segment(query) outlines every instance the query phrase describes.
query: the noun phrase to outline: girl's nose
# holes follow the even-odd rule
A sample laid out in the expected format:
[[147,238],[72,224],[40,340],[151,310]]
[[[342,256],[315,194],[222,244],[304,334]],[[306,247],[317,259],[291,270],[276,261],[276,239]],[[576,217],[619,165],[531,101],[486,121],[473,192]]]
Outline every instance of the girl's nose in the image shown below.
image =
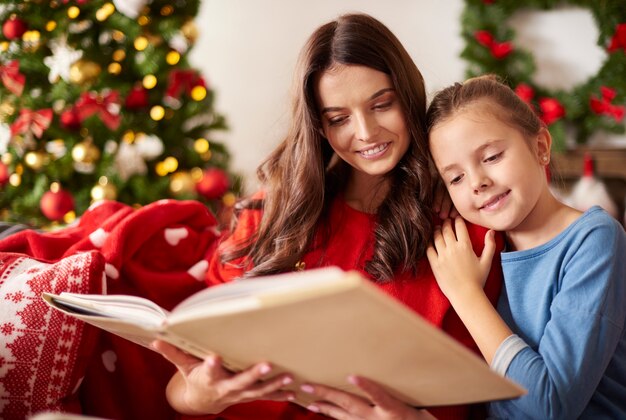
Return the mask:
[[481,173],[480,174],[476,174],[473,176],[472,183],[472,187],[474,191],[474,193],[478,193],[485,190],[487,188],[491,185],[491,180],[485,174]]

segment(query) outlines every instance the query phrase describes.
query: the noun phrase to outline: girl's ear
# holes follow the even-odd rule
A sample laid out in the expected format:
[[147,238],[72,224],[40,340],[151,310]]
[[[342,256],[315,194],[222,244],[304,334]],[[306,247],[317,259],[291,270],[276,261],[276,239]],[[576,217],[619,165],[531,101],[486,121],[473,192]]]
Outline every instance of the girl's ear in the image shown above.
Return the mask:
[[536,153],[539,163],[544,166],[548,165],[550,161],[551,146],[552,140],[551,135],[547,128],[543,127],[539,132],[536,137]]

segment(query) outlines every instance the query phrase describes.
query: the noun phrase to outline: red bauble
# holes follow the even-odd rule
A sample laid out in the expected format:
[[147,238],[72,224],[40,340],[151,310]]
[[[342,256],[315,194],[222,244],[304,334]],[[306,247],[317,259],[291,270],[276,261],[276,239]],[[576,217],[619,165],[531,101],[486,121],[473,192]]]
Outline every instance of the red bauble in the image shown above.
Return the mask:
[[77,111],[73,108],[67,110],[62,112],[60,116],[60,123],[63,128],[70,130],[77,130],[81,128],[81,122]]
[[8,181],[9,179],[9,170],[7,166],[2,162],[0,162],[0,187],[4,186]]
[[47,191],[42,197],[40,204],[40,208],[45,217],[53,221],[57,221],[62,220],[63,216],[74,209],[74,200],[72,195],[67,190],[59,189],[56,191]]
[[22,20],[14,15],[12,15],[9,19],[4,22],[2,29],[4,36],[9,40],[13,40],[18,39],[26,32],[28,28],[26,23]]
[[227,174],[221,170],[216,168],[212,168],[204,171],[202,178],[196,185],[196,190],[199,194],[207,199],[217,199],[223,196],[228,190],[230,183]]
[[149,105],[148,96],[148,92],[144,87],[139,86],[131,89],[131,90],[125,100],[125,107],[128,109],[139,109],[147,107]]

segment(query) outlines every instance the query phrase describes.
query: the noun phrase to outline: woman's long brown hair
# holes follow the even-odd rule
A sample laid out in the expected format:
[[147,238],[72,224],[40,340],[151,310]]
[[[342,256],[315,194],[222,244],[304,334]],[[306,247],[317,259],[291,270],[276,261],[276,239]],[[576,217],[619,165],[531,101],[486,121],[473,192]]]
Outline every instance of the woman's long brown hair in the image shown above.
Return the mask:
[[334,152],[322,134],[322,124],[314,89],[317,76],[334,65],[361,65],[386,73],[390,78],[404,112],[411,142],[408,150],[396,167],[387,176],[390,181],[390,192],[378,209],[378,223],[375,233],[374,255],[364,269],[374,278],[380,281],[389,281],[399,271],[416,271],[432,233],[432,177],[429,166],[425,127],[426,97],[422,75],[401,43],[387,27],[377,20],[365,14],[347,14],[318,28],[311,36],[301,52],[294,77],[291,126],[286,137],[273,153],[262,163],[257,172],[265,193],[263,200],[245,200],[238,204],[238,210],[255,208],[263,210],[262,221],[255,235],[222,255],[223,263],[244,257],[244,268],[249,269],[245,276],[256,276],[290,271],[309,249],[320,224],[326,216],[332,200],[344,190],[350,167],[340,159],[332,159]]

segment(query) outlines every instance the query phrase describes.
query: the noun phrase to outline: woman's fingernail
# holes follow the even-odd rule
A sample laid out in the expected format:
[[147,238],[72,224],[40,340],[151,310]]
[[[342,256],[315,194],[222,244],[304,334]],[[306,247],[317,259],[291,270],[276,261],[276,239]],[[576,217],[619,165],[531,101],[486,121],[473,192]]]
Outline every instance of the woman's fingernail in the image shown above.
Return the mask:
[[261,374],[265,375],[271,371],[271,366],[268,364],[263,364],[260,368],[259,370]]
[[306,393],[313,393],[314,391],[314,387],[308,384],[304,384],[302,385],[301,386],[301,390]]
[[308,410],[313,412],[318,413],[320,412],[320,408],[318,406],[314,405],[311,405],[307,406],[307,408]]
[[288,385],[292,383],[293,381],[294,380],[290,377],[288,376],[283,378],[282,383],[284,385]]
[[347,381],[352,384],[354,385],[358,385],[358,378],[354,375],[350,375],[347,377]]

